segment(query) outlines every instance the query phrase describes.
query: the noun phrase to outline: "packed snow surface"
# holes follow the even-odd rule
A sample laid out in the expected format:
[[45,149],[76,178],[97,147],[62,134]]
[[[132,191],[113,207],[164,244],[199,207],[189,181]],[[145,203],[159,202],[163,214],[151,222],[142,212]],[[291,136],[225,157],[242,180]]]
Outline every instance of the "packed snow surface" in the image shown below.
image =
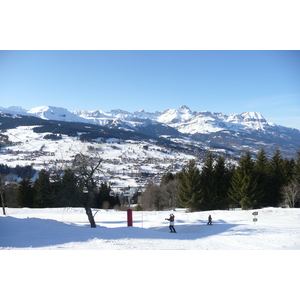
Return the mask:
[[[300,250],[300,209],[266,208],[258,210],[257,223],[253,222],[253,210],[244,211],[240,210],[228,211],[220,210],[188,213],[183,209],[177,209],[173,211],[133,211],[133,227],[127,227],[127,211],[93,209],[97,228],[91,228],[88,222],[87,217],[83,208],[47,208],[43,209],[15,208],[6,208],[6,216],[1,215],[0,220],[1,235],[0,240],[0,249],[5,249],[74,250],[176,250]],[[169,233],[168,223],[165,219],[169,217],[170,213],[175,214],[175,227],[178,233]],[[208,214],[212,215],[213,225],[207,226]]]

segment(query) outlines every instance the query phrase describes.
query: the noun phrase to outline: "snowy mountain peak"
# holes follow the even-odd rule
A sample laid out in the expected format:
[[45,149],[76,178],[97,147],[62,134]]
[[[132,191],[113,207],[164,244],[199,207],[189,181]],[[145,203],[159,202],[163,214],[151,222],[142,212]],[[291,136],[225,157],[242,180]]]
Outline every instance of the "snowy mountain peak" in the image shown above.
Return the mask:
[[190,108],[185,105],[181,105],[178,110],[183,112],[184,111],[190,111]]
[[245,122],[246,121],[250,121],[250,120],[254,121],[259,120],[263,120],[265,121],[264,117],[260,114],[262,113],[256,112],[244,112],[240,114],[244,117]]
[[33,114],[40,115],[42,116],[44,114],[50,113],[54,114],[58,112],[61,113],[64,111],[66,111],[66,109],[58,107],[48,106],[38,106],[40,107],[36,107],[28,111],[28,113]]
[[264,128],[270,125],[268,123],[265,119],[259,112],[243,112],[239,114],[232,114],[228,116],[227,121],[228,122],[232,123],[241,124],[253,129],[258,130],[262,130],[266,129]]
[[89,119],[94,118],[109,118],[111,115],[102,111],[102,110],[87,111],[85,110],[77,110],[72,113],[83,118]]
[[180,122],[188,120],[192,118],[193,117],[193,113],[192,112],[187,106],[183,105],[178,108],[180,109],[170,109],[166,110],[159,116],[158,121],[161,122],[168,124],[180,123]]
[[88,122],[87,120],[76,115],[68,111],[67,109],[59,107],[47,106],[41,106],[32,109],[27,112],[29,114],[34,115],[40,118],[48,120],[66,121],[69,122]]

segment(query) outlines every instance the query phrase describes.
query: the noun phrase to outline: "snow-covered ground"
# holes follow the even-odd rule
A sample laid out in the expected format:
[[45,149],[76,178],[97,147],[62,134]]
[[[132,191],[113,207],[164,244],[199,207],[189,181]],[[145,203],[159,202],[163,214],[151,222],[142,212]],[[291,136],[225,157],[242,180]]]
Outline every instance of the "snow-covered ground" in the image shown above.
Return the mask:
[[[176,234],[169,232],[167,219],[171,211],[133,211],[133,227],[127,227],[127,212],[111,210],[94,210],[97,228],[90,228],[83,208],[47,208],[43,209],[15,208],[6,208],[6,216],[1,215],[0,220],[1,235],[0,240],[0,249],[75,250],[186,250],[300,250],[300,209],[266,208],[258,210],[258,222],[253,222],[253,210],[245,211],[238,210],[232,211],[211,211],[188,213],[183,209],[174,210]],[[213,226],[206,226],[207,218],[210,213],[213,219]]]
[[[87,299],[92,298],[146,300],[171,298],[176,300],[191,299],[221,299],[225,297],[232,300],[249,299],[299,299],[299,278],[296,274],[300,267],[299,251],[277,251],[281,249],[300,249],[300,209],[265,208],[258,211],[258,221],[255,225],[252,221],[252,211],[218,211],[187,213],[183,210],[175,210],[177,234],[169,232],[165,218],[169,216],[170,211],[158,212],[133,212],[133,227],[127,227],[126,212],[99,210],[95,216],[98,228],[90,228],[85,214],[82,208],[34,209],[23,208],[19,209],[6,208],[7,216],[0,215],[1,296],[5,299],[22,299],[26,296],[33,300],[44,299]],[[213,226],[206,226],[206,220],[209,213],[213,218]],[[266,251],[232,251],[236,249],[262,249]],[[216,249],[219,251],[193,251],[192,250]],[[101,251],[71,251],[73,249],[82,250],[103,250]],[[62,249],[70,251],[43,251]],[[172,249],[182,249],[191,251],[176,251]],[[136,251],[144,249],[157,251]],[[36,249],[40,251],[20,251]]]

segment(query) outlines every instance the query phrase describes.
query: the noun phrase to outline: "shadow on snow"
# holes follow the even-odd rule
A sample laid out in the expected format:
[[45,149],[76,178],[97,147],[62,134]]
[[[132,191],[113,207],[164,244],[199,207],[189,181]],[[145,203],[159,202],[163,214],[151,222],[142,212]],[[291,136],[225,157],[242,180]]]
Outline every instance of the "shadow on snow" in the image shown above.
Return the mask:
[[[127,227],[126,222],[110,222],[113,223],[124,223],[123,227],[109,228],[97,224],[97,228],[90,228],[90,224],[80,225],[72,223],[65,223],[49,219],[31,218],[21,219],[8,216],[0,218],[1,237],[0,235],[0,247],[5,248],[14,247],[19,248],[52,246],[61,244],[86,242],[93,239],[107,240],[128,239],[159,239],[182,240],[192,240],[199,239],[229,231],[233,228],[243,224],[231,224],[221,220],[215,223],[211,226],[206,226],[206,222],[199,220],[195,223],[189,224],[182,223],[175,225],[178,234],[173,234],[169,233],[168,225],[164,226],[147,228],[135,227]],[[249,230],[245,230],[242,234],[250,234]]]

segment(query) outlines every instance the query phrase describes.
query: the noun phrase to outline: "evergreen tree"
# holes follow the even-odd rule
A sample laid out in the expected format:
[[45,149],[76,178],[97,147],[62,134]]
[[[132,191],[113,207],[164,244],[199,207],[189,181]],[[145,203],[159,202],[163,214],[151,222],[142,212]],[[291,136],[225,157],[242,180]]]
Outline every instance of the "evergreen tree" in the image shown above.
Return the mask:
[[61,186],[61,180],[58,175],[56,179],[50,177],[50,189],[49,206],[52,207],[65,207],[65,205],[63,205],[61,197],[61,193],[64,192],[62,187]]
[[257,183],[257,179],[255,175],[254,168],[254,163],[252,160],[251,155],[248,150],[241,158],[239,161],[239,166],[234,170],[233,175],[231,181],[231,186],[228,193],[230,198],[235,202],[241,205],[242,209],[248,209],[253,208],[257,206],[257,199],[261,197],[262,192],[259,188]]
[[34,201],[34,188],[33,190],[32,182],[28,177],[24,177],[19,183],[17,193],[17,205],[20,207],[33,207]]
[[161,180],[161,184],[166,184],[175,179],[174,175],[171,173],[169,172],[163,175]]
[[111,187],[108,183],[104,182],[101,182],[98,193],[96,196],[96,207],[99,208],[104,208],[103,205],[105,202],[108,203],[108,207],[111,208],[115,207],[114,206],[119,204],[118,200],[119,199],[115,197],[111,195],[110,196],[111,191]]
[[256,172],[257,176],[257,180],[258,188],[262,191],[261,196],[261,197],[257,199],[257,206],[260,207],[266,206],[267,202],[265,198],[268,191],[269,185],[270,183],[270,179],[268,175],[269,165],[269,161],[266,155],[266,152],[263,147],[259,152],[256,158],[256,160],[254,164],[254,171]]
[[35,180],[34,185],[34,206],[37,207],[41,208],[46,207],[53,207],[53,201],[52,197],[51,186],[48,172],[45,171],[47,170],[42,169],[39,173],[39,177]]
[[201,207],[200,205],[201,210],[210,210],[215,208],[216,207],[217,197],[217,184],[213,165],[214,163],[213,157],[211,152],[208,152],[203,166],[200,178],[200,182],[201,188],[200,187],[201,195],[201,201],[200,199]]
[[269,172],[269,176],[270,180],[269,185],[267,197],[267,205],[276,207],[281,201],[281,189],[286,182],[286,174],[285,172],[283,159],[281,155],[280,150],[277,148],[274,153],[273,157],[271,158]]
[[80,206],[80,201],[82,198],[78,185],[78,180],[73,170],[71,169],[66,169],[64,172],[63,176],[60,183],[60,190],[59,195],[60,201],[59,206],[66,207],[73,207]]
[[[111,196],[109,201],[110,207],[110,208],[114,208],[114,207],[122,205],[120,204],[120,200],[118,196]],[[134,196],[134,200],[135,198],[137,202],[138,197],[138,193],[135,193]]]
[[216,190],[216,197],[214,200],[214,209],[223,209],[228,208],[229,203],[228,198],[227,192],[230,186],[231,175],[231,171],[226,167],[225,160],[224,156],[218,156],[217,160],[216,158],[216,163],[214,167],[214,174]]
[[283,161],[283,167],[284,171],[285,183],[288,183],[293,180],[294,171],[296,166],[296,163],[293,157],[289,158],[291,159],[285,158]]
[[14,174],[15,172],[17,176],[21,178],[27,177],[32,178],[34,175],[36,171],[33,169],[33,165],[21,166],[17,165],[14,169]]
[[182,207],[188,208],[192,211],[200,210],[201,204],[200,206],[201,197],[201,187],[200,182],[201,178],[200,176],[200,172],[196,165],[195,160],[190,160],[187,165],[183,169],[181,173],[180,180],[179,191],[178,195],[179,203]]

